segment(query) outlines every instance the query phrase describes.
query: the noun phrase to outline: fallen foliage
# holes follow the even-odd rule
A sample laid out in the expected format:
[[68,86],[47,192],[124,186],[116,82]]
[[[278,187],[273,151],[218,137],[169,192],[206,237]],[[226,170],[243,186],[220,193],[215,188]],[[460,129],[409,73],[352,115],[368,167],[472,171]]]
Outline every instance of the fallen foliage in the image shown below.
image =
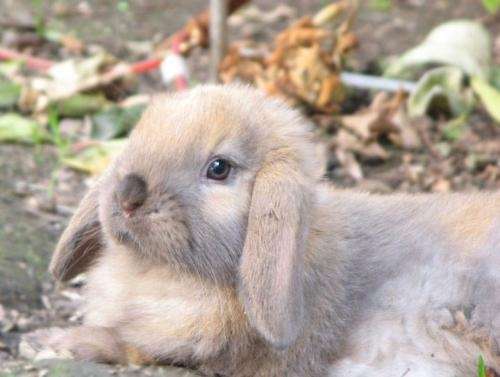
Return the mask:
[[253,83],[270,94],[280,96],[293,105],[302,104],[316,111],[330,113],[339,111],[339,105],[345,97],[345,91],[340,79],[340,75],[345,55],[357,45],[357,39],[351,29],[356,10],[353,2],[341,1],[329,5],[320,10],[315,16],[304,16],[277,35],[272,46],[265,46],[260,50],[250,41],[233,44],[221,65],[220,74],[224,83],[241,80]]

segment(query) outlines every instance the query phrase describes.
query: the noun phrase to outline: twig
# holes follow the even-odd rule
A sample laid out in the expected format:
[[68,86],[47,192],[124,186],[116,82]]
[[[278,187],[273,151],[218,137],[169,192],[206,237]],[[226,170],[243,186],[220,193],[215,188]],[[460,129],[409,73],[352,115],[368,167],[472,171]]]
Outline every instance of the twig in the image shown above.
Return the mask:
[[[159,68],[165,55],[169,51],[178,54],[187,54],[193,46],[188,43],[191,37],[189,30],[194,22],[204,34],[209,28],[209,11],[205,10],[196,16],[182,28],[168,38],[160,47],[155,56],[135,63],[130,64],[120,63],[109,71],[82,84],[80,89],[85,90],[92,89],[93,87],[109,83],[126,75],[131,73],[136,74],[142,74]],[[19,60],[25,62],[29,68],[40,71],[45,72],[57,62],[32,56],[8,49],[0,47],[0,60]],[[249,2],[249,0],[226,0],[226,10],[229,14],[235,11],[240,7]],[[176,88],[181,89],[188,87],[186,78],[180,77],[175,80]],[[189,45],[186,50],[186,44]],[[225,14],[224,19],[228,16]]]
[[32,22],[26,22],[14,20],[0,20],[0,28],[4,29],[5,28],[9,28],[16,29],[22,31],[36,31],[36,25]]
[[148,59],[137,62],[132,64],[130,67],[131,72],[132,72],[136,74],[140,74],[151,71],[156,69],[160,66],[161,62],[161,60],[156,58],[150,58],[152,59]]
[[23,54],[16,51],[1,47],[0,48],[0,60],[16,60],[24,62],[29,68],[37,70],[44,71],[48,70],[55,62],[52,61]]
[[415,122],[417,134],[418,134],[423,144],[427,149],[431,157],[436,160],[442,160],[443,158],[439,152],[434,145],[429,134],[429,130],[430,124],[428,118],[423,117]]
[[217,82],[218,80],[219,67],[221,62],[225,55],[227,44],[227,21],[228,5],[226,0],[210,0],[210,48],[211,54],[209,78],[211,82]]
[[341,72],[341,80],[343,84],[349,87],[353,87],[363,89],[378,90],[392,92],[402,91],[412,93],[416,87],[416,83],[412,82],[375,76],[368,75],[349,72]]

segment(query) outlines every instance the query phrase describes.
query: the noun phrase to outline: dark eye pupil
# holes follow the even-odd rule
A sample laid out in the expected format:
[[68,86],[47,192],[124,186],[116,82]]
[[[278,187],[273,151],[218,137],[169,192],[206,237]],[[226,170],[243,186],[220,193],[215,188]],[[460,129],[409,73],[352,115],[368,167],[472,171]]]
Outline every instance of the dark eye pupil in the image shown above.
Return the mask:
[[208,168],[207,175],[208,178],[212,179],[221,180],[226,179],[230,171],[230,165],[227,160],[222,159],[218,159],[211,162]]

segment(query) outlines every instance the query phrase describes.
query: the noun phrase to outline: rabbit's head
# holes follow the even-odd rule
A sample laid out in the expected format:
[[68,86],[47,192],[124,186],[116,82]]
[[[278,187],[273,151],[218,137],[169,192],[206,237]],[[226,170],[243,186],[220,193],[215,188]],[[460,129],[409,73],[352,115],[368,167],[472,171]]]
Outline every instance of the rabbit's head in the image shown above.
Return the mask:
[[141,259],[172,266],[181,273],[193,274],[216,283],[235,286],[250,322],[264,338],[276,346],[286,346],[296,337],[303,315],[302,271],[313,191],[320,171],[311,134],[298,113],[252,89],[239,86],[201,86],[194,90],[155,98],[132,133],[124,151],[112,164],[93,190],[87,194],[62,237],[53,258],[51,269],[57,278],[66,279],[87,268],[105,245],[111,253],[120,245]]

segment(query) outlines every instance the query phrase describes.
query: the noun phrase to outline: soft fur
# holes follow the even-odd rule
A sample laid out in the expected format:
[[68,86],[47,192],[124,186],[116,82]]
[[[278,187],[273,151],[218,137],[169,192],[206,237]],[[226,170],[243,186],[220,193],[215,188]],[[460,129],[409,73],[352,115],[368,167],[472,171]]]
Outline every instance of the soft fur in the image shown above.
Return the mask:
[[[84,325],[51,339],[56,346],[70,350],[76,357],[111,362],[174,363],[197,368],[208,375],[233,376],[397,376],[472,376],[480,353],[491,367],[499,368],[498,345],[500,334],[500,196],[496,194],[452,195],[403,195],[379,196],[335,190],[321,179],[322,172],[311,133],[298,113],[250,88],[234,86],[202,86],[188,92],[156,98],[133,131],[124,153],[112,164],[94,188],[87,194],[60,240],[50,267],[57,279],[65,280],[88,269],[87,302]],[[126,215],[117,202],[119,184],[129,173],[142,177],[147,185],[147,198],[131,217]],[[207,165],[215,155],[230,159],[235,167],[225,182],[206,179]]]

